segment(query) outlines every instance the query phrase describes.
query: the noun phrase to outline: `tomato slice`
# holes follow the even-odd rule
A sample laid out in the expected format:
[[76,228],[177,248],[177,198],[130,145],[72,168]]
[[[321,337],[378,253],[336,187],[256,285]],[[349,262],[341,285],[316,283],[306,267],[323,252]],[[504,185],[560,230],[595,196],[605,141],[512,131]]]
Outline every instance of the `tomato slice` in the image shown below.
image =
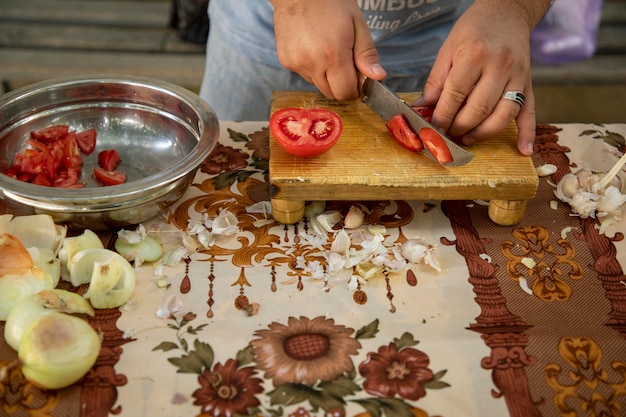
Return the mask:
[[96,140],[97,134],[95,129],[90,129],[76,133],[76,139],[78,146],[82,153],[87,155],[91,154],[94,150],[96,145]]
[[80,170],[83,164],[83,161],[78,145],[75,132],[71,131],[65,136],[63,140],[63,164],[66,169],[73,169]]
[[107,149],[109,150],[104,150],[98,153],[98,163],[100,167],[107,171],[112,171],[116,170],[120,162],[121,157],[118,152],[114,149]]
[[453,158],[450,149],[440,134],[431,128],[426,127],[420,129],[419,136],[426,147],[440,163],[445,164],[453,161]]
[[283,149],[291,154],[301,157],[313,157],[323,154],[335,145],[343,131],[343,124],[339,115],[332,111],[320,108],[284,108],[274,112],[270,118],[270,130],[276,141]]
[[412,151],[418,152],[424,149],[423,143],[402,114],[398,114],[387,121],[386,126],[396,141],[405,148]]
[[69,126],[65,125],[55,125],[33,131],[31,131],[31,137],[34,139],[45,142],[52,142],[60,139],[66,135],[69,131]]
[[123,184],[126,180],[126,174],[121,171],[110,171],[106,170],[101,167],[94,167],[94,177],[102,184],[106,186],[116,185]]
[[434,106],[428,106],[424,107],[412,106],[413,110],[421,116],[430,123],[432,119],[432,116],[434,112],[435,108]]

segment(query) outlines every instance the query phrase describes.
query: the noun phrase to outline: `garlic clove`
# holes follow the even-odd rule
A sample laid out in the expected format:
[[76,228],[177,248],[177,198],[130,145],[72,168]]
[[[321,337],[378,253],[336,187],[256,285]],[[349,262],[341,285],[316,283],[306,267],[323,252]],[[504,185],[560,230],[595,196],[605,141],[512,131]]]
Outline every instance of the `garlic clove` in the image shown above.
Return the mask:
[[351,206],[349,210],[344,219],[344,227],[348,229],[355,229],[359,227],[363,224],[364,218],[364,213],[362,209],[357,206]]

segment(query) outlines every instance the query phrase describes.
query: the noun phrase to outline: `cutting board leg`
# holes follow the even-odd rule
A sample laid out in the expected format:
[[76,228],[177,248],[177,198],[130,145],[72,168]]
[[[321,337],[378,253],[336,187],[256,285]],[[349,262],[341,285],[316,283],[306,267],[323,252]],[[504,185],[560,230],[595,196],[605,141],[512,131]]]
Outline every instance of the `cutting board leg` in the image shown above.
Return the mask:
[[281,224],[293,224],[299,222],[304,216],[304,211],[305,203],[304,201],[276,199],[271,199],[272,213],[272,217]]
[[526,200],[490,200],[488,213],[491,220],[495,223],[502,226],[511,226],[520,222],[524,214],[527,202]]

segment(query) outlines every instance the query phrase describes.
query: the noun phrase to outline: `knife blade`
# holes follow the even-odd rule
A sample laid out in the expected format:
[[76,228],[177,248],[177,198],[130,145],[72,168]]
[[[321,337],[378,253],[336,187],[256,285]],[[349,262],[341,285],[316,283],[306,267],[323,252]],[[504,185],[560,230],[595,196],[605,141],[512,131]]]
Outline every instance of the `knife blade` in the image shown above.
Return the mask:
[[[448,146],[453,157],[453,161],[444,165],[453,167],[465,165],[473,159],[474,155],[444,135],[426,120],[411,108],[403,99],[399,97],[391,90],[379,81],[367,78],[363,81],[362,90],[362,100],[366,105],[387,122],[391,118],[399,114],[404,116],[411,127],[417,132],[422,128],[427,127],[432,129],[441,136]],[[423,151],[427,156],[436,161],[438,161],[426,147]]]

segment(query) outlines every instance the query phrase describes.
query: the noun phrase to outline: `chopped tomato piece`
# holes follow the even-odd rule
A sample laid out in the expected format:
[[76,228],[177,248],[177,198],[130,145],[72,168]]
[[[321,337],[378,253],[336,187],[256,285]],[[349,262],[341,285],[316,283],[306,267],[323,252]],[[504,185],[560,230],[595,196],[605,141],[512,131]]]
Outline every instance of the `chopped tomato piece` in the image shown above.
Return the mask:
[[448,146],[442,137],[438,132],[431,128],[425,127],[427,128],[421,128],[419,132],[419,136],[426,147],[440,163],[445,164],[453,161],[453,157]]
[[36,130],[31,132],[31,137],[34,139],[45,142],[50,142],[61,139],[64,136],[69,132],[69,126],[65,125],[56,125]]
[[424,149],[423,143],[402,114],[398,114],[387,121],[386,126],[396,141],[405,148],[412,151],[418,152]]
[[82,166],[83,162],[78,145],[75,132],[70,132],[65,136],[63,140],[64,144],[63,151],[63,162],[64,166],[68,169],[75,169],[79,170]]
[[106,186],[116,185],[123,184],[126,180],[126,173],[119,171],[110,171],[106,170],[101,167],[94,167],[94,177],[101,183]]
[[98,153],[98,163],[100,167],[107,171],[112,171],[116,170],[119,164],[121,159],[119,154],[116,150],[112,149],[107,149],[109,150],[104,150]]
[[294,155],[302,157],[313,157],[323,154],[335,145],[343,131],[343,124],[339,115],[329,110],[320,108],[284,108],[274,112],[270,118],[270,129],[275,140],[284,150]]
[[430,123],[434,112],[435,107],[434,106],[430,106],[422,107],[412,106],[413,110],[421,116]]
[[76,134],[76,140],[79,148],[83,153],[87,155],[91,154],[94,150],[96,145],[96,140],[97,134],[95,129],[89,129],[84,131],[83,131]]
[[54,181],[53,185],[56,187],[65,188],[82,188],[82,184],[79,183],[79,170],[72,168],[68,168],[68,169],[61,171],[57,177]]

